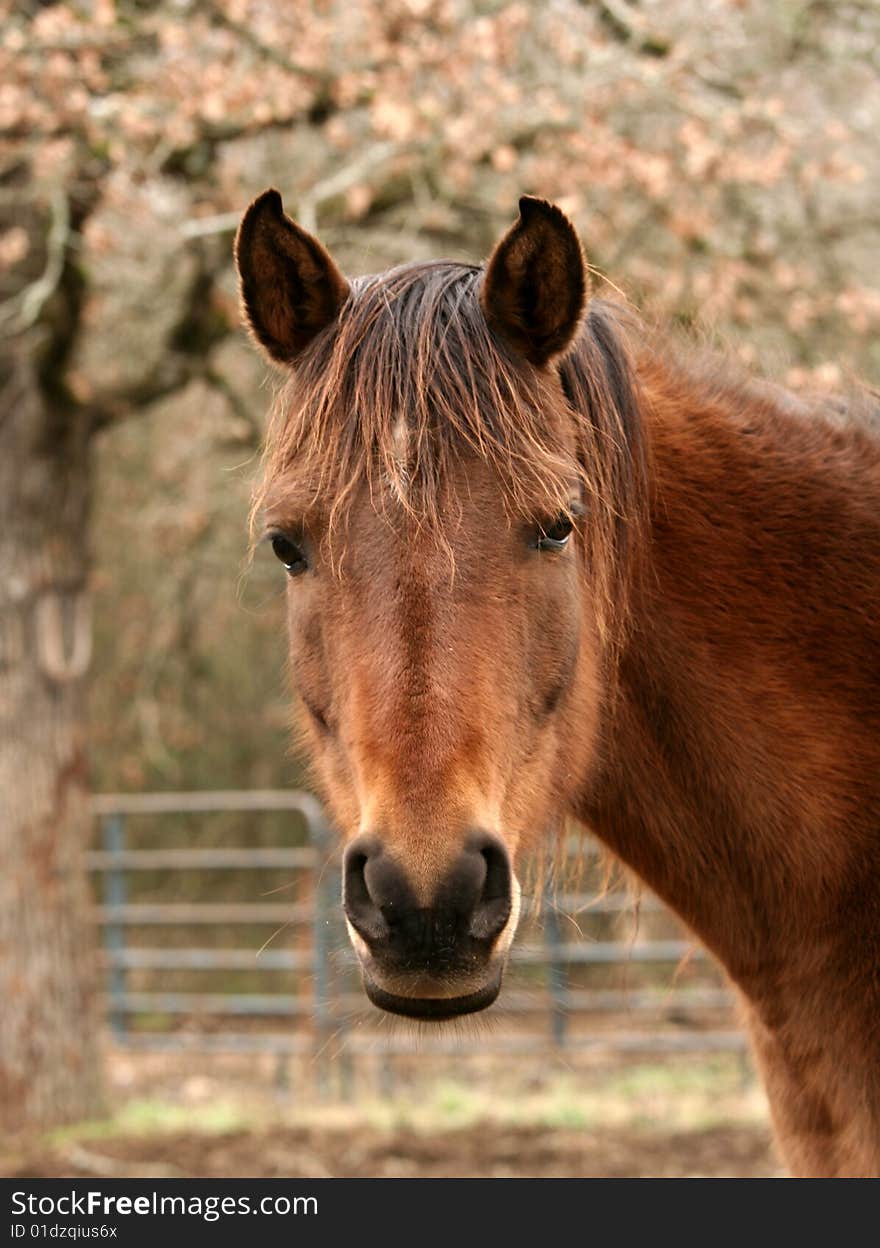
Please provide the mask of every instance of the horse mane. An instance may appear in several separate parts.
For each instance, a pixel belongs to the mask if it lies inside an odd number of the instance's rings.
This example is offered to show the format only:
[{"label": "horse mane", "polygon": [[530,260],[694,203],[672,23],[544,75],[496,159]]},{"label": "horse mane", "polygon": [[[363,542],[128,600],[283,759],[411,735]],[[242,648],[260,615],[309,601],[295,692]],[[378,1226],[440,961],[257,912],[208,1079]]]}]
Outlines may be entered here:
[{"label": "horse mane", "polygon": [[601,625],[623,619],[623,593],[628,566],[647,512],[645,442],[623,308],[593,299],[572,349],[557,366],[558,376],[531,368],[488,326],[478,300],[482,268],[446,261],[407,264],[382,275],[357,279],[337,321],[312,342],[278,392],[270,417],[262,481],[255,495],[255,515],[275,497],[289,499],[293,489],[300,520],[321,509],[332,530],[342,521],[360,483],[367,482],[378,507],[393,498],[415,522],[442,534],[456,518],[456,500],[450,488],[456,463],[469,454],[481,457],[497,471],[509,515],[541,520],[571,511],[572,487],[579,482],[588,508],[583,527],[587,561]]}]

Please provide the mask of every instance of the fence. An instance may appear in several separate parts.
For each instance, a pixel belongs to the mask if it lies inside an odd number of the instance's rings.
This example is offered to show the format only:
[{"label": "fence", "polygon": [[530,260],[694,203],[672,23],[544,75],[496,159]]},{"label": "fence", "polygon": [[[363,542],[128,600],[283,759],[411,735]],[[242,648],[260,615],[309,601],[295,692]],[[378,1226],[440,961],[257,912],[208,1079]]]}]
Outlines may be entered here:
[{"label": "fence", "polygon": [[[101,844],[88,855],[101,898],[94,915],[102,930],[108,1018],[117,1043],[135,1049],[299,1053],[352,1058],[359,1054],[530,1053],[551,1048],[572,1052],[653,1053],[742,1049],[743,1039],[732,1023],[730,993],[703,952],[679,935],[672,920],[652,897],[640,901],[639,929],[622,938],[619,925],[632,917],[633,902],[624,892],[545,892],[542,906],[527,903],[500,1004],[492,1009],[499,1024],[478,1036],[382,1029],[357,983],[355,960],[344,934],[334,842],[319,803],[308,793],[291,791],[100,795],[93,800]],[[154,833],[132,839],[127,828],[132,818],[164,829],[172,817],[244,814],[253,818],[272,812],[298,816],[303,822],[302,844],[249,847],[159,844]],[[299,900],[250,900],[219,900],[204,886],[197,898],[167,900],[142,885],[162,872],[178,881],[193,871],[201,883],[218,873],[236,872],[236,882],[260,873],[294,873]],[[279,980],[273,991],[210,991],[204,983],[218,973],[247,979],[257,973]],[[280,926],[297,947],[271,947],[259,936]],[[246,934],[247,943],[226,944],[232,931]],[[161,982],[167,975],[176,979],[173,989]],[[195,981],[182,990],[180,977]],[[197,945],[189,932],[203,933]]]}]

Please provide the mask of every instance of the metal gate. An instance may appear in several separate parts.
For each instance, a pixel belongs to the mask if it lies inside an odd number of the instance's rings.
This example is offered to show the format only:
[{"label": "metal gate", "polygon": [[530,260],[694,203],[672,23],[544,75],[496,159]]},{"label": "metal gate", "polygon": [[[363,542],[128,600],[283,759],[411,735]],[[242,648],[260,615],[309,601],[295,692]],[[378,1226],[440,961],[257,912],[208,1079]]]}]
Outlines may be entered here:
[{"label": "metal gate", "polygon": [[[587,869],[577,891],[549,890],[526,903],[502,997],[491,1013],[497,1020],[490,1030],[476,1036],[383,1029],[359,987],[355,960],[344,932],[335,841],[316,797],[301,790],[100,795],[92,800],[100,834],[88,860],[96,882],[95,918],[101,928],[108,1020],[116,1043],[135,1049],[299,1053],[351,1059],[359,1054],[532,1053],[547,1049],[639,1054],[742,1049],[745,1041],[732,1020],[732,994],[702,950],[680,934],[671,918],[651,896],[640,899],[636,923],[633,899],[622,889],[601,892]],[[196,816],[204,827],[219,814],[240,813],[256,819],[280,811],[302,821],[301,845],[211,846],[168,844],[167,825],[175,816]],[[255,898],[247,882],[255,872],[292,874],[299,900]],[[159,873],[200,885],[186,900],[143,885]],[[224,872],[238,890],[235,900],[215,900],[210,882]],[[234,990],[206,983],[219,974],[239,986]],[[274,943],[258,937],[282,928]],[[134,837],[128,826],[135,820],[142,830]],[[252,990],[249,979],[260,978],[260,990]],[[245,934],[230,945],[230,933]]]}]

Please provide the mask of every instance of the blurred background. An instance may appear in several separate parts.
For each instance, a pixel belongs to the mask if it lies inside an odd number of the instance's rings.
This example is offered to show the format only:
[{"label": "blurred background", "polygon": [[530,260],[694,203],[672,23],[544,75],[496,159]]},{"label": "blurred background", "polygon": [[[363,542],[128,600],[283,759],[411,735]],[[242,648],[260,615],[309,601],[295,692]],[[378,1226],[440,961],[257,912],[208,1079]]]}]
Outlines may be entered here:
[{"label": "blurred background", "polygon": [[288,743],[282,577],[270,556],[248,557],[247,509],[273,384],[240,324],[230,246],[243,207],[268,185],[353,275],[432,255],[479,260],[512,219],[523,191],[555,200],[578,224],[590,263],[661,324],[678,325],[797,389],[880,380],[880,159],[880,12],[874,0],[639,0],[96,0],[79,4],[0,0],[0,988],[7,1006],[0,1021],[0,1173],[156,1175],[777,1174],[765,1113],[724,980],[650,897],[610,883],[587,844],[583,867],[537,886],[506,996],[490,1015],[443,1037],[384,1021],[360,996],[340,925],[332,841]]}]

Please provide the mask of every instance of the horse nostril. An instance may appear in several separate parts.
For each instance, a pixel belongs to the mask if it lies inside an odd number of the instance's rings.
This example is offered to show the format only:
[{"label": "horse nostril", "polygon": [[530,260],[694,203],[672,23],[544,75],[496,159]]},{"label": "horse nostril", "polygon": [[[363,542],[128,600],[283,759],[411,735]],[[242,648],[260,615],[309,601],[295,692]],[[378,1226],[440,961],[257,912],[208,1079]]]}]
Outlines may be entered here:
[{"label": "horse nostril", "polygon": [[386,941],[416,909],[416,902],[404,871],[395,858],[385,852],[382,843],[377,837],[363,836],[351,843],[346,850],[343,859],[343,908],[350,923],[364,940],[372,944]]},{"label": "horse nostril", "polygon": [[475,939],[490,940],[498,936],[506,925],[510,916],[512,903],[512,875],[508,853],[503,843],[494,837],[486,835],[477,849],[485,863],[485,874],[481,890],[470,921],[470,933]]},{"label": "horse nostril", "polygon": [[380,908],[372,898],[367,884],[366,867],[371,846],[362,838],[347,847],[343,856],[343,909],[350,923],[366,942],[376,942],[387,938],[389,929]]}]

